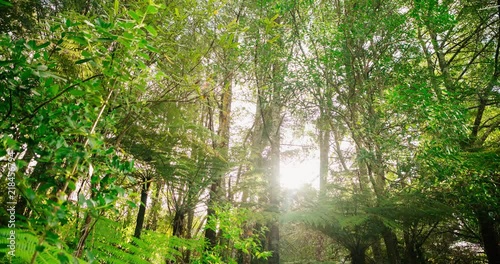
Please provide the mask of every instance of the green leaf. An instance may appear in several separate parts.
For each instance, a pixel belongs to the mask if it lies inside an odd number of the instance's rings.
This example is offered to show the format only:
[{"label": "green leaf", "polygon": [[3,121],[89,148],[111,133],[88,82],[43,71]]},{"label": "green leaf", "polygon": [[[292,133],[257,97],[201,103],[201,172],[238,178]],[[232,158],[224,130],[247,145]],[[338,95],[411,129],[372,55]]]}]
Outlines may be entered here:
[{"label": "green leaf", "polygon": [[41,245],[37,245],[36,247],[36,251],[41,252],[43,252],[45,248],[45,246]]},{"label": "green leaf", "polygon": [[33,74],[42,78],[51,78],[51,77],[56,79],[63,80],[65,79],[63,78],[62,78],[49,71],[34,71]]},{"label": "green leaf", "polygon": [[97,38],[96,40],[99,42],[112,42],[116,39],[112,38]]},{"label": "green leaf", "polygon": [[138,55],[146,60],[150,60],[150,58],[148,54],[141,52],[137,52]]},{"label": "green leaf", "polygon": [[68,92],[72,95],[77,96],[83,96],[85,93],[85,91],[77,90],[71,90]]},{"label": "green leaf", "polygon": [[129,22],[118,22],[117,25],[122,28],[126,29],[130,29],[134,27],[135,25],[135,23]]},{"label": "green leaf", "polygon": [[24,46],[31,50],[34,50],[36,47],[36,42],[33,40],[31,40],[26,43],[24,43]]},{"label": "green leaf", "polygon": [[129,207],[134,208],[138,207],[137,206],[134,202],[130,201],[127,201],[127,205],[128,203]]},{"label": "green leaf", "polygon": [[115,0],[114,3],[114,15],[116,16],[118,14],[119,8],[119,0]]},{"label": "green leaf", "polygon": [[77,43],[84,46],[87,46],[88,44],[87,40],[83,37],[79,36],[72,36],[68,38],[71,39],[75,41]]},{"label": "green leaf", "polygon": [[147,46],[146,44],[146,48],[151,51],[157,53],[161,52],[156,48],[155,47],[148,44]]},{"label": "green leaf", "polygon": [[13,139],[8,136],[4,136],[4,138],[3,143],[6,149],[12,149],[16,150],[20,147],[19,146],[17,141]]},{"label": "green leaf", "polygon": [[68,183],[68,187],[70,190],[74,190],[76,189],[76,185],[75,182],[70,180]]},{"label": "green leaf", "polygon": [[145,29],[146,27],[146,29],[151,35],[156,37],[158,33],[157,33],[156,29],[152,26],[150,25],[146,25]]},{"label": "green leaf", "polygon": [[127,12],[127,14],[133,18],[136,22],[140,22],[141,21],[141,17],[135,12],[130,10],[130,11]]},{"label": "green leaf", "polygon": [[149,14],[154,14],[158,13],[158,9],[154,6],[153,5],[149,5],[147,8],[146,13]]},{"label": "green leaf", "polygon": [[24,160],[20,159],[19,159],[15,161],[17,168],[21,169],[22,168],[26,167],[28,164],[28,162]]},{"label": "green leaf", "polygon": [[70,259],[62,252],[59,252],[57,255],[57,257],[61,264],[63,264],[70,263]]},{"label": "green leaf", "polygon": [[119,195],[124,195],[125,194],[125,190],[123,188],[116,186],[115,189]]},{"label": "green leaf", "polygon": [[38,50],[46,47],[50,45],[50,42],[48,41],[44,43],[35,47],[35,50]]},{"label": "green leaf", "polygon": [[115,199],[109,196],[105,196],[104,199],[105,206],[106,205],[112,204],[115,200]]},{"label": "green leaf", "polygon": [[6,66],[12,64],[12,63],[16,63],[16,61],[14,60],[7,60],[5,61],[0,61],[0,67]]},{"label": "green leaf", "polygon": [[86,59],[81,59],[76,61],[75,64],[81,64],[85,63],[89,61],[91,61],[95,58],[84,58]]},{"label": "green leaf", "polygon": [[0,0],[0,6],[3,5],[3,6],[7,6],[12,7],[13,5],[9,2],[2,0]]},{"label": "green leaf", "polygon": [[93,56],[92,53],[89,52],[85,50],[84,49],[81,53],[83,57],[88,58],[88,57],[92,57]]},{"label": "green leaf", "polygon": [[66,27],[68,27],[69,28],[72,24],[70,19],[68,18],[64,18],[65,23]]},{"label": "green leaf", "polygon": [[35,199],[36,195],[34,191],[30,188],[26,188],[25,193],[27,199],[31,201],[31,200]]},{"label": "green leaf", "polygon": [[47,236],[47,240],[51,241],[55,241],[54,242],[59,240],[59,236],[58,234],[51,231],[47,231],[46,236]]},{"label": "green leaf", "polygon": [[130,39],[134,39],[134,35],[128,32],[124,32],[123,35],[125,38]]}]

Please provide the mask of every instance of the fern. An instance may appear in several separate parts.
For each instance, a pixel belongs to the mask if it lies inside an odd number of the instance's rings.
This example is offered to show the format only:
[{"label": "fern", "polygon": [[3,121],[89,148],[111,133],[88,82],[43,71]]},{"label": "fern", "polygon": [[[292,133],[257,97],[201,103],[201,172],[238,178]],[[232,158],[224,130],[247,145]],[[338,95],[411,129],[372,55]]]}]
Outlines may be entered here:
[{"label": "fern", "polygon": [[199,253],[203,247],[201,241],[194,239],[185,239],[174,237],[168,237],[164,234],[159,233],[146,230],[143,232],[142,239],[131,237],[123,232],[120,223],[109,220],[104,218],[99,220],[95,227],[95,229],[88,241],[89,245],[89,250],[97,262],[117,264],[122,264],[131,263],[135,264],[148,263],[164,263],[166,258],[170,260],[175,260],[182,255],[181,249],[188,249]]},{"label": "fern", "polygon": [[138,244],[145,245],[145,244],[129,238],[123,234],[122,229],[119,223],[104,218],[98,221],[93,232],[88,241],[90,250],[96,261],[101,262],[117,264],[128,263],[151,263],[148,259],[149,252],[145,252],[143,248],[139,247]]},{"label": "fern", "polygon": [[[39,238],[30,232],[25,230],[16,230],[16,244],[15,257],[9,257],[8,252],[7,243],[0,243],[0,262],[5,263],[30,263],[34,253],[39,247],[39,252],[36,259],[36,263],[48,264],[61,263],[85,263],[84,261],[75,258],[67,252],[67,248],[64,248],[62,243],[59,247],[44,242],[39,246]],[[0,230],[0,236],[3,241],[7,241],[11,229],[4,228]]]}]

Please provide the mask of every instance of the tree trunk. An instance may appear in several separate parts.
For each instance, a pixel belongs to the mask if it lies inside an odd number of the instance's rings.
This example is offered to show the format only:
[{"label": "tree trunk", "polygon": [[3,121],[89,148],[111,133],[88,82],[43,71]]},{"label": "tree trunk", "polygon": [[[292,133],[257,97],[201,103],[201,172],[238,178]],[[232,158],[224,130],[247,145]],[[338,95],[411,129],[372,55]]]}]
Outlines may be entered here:
[{"label": "tree trunk", "polygon": [[374,259],[376,263],[384,263],[385,261],[382,254],[382,248],[380,239],[379,238],[376,242],[371,245],[371,247],[373,254]]},{"label": "tree trunk", "polygon": [[[85,220],[80,233],[80,238],[76,249],[74,254],[77,258],[81,257],[82,254],[85,247],[86,240],[91,231],[93,227],[92,222],[92,217],[90,212],[88,212],[87,211]],[[92,183],[90,187],[91,194],[90,196],[91,198],[95,198],[95,193],[93,190],[97,187],[96,183]],[[97,218],[95,222],[94,220],[94,225],[97,221]]]},{"label": "tree trunk", "polygon": [[134,236],[135,237],[140,239],[145,217],[148,195],[150,184],[150,182],[148,178],[144,178],[144,181],[142,185],[141,192],[141,202],[138,213],[137,218]]},{"label": "tree trunk", "polygon": [[417,253],[415,249],[415,244],[410,234],[410,230],[404,230],[405,250],[405,254],[404,259],[405,263],[412,264],[418,264],[418,257]]},{"label": "tree trunk", "polygon": [[[215,247],[217,243],[216,238],[217,235],[216,230],[213,230],[208,228],[208,229],[205,230],[205,237],[207,241],[208,239],[209,244],[209,248],[211,248]],[[213,216],[214,218],[215,214],[215,210],[211,208],[213,207],[210,204],[207,210],[207,221]]]},{"label": "tree trunk", "polygon": [[272,251],[272,256],[268,258],[268,263],[271,264],[279,264],[280,262],[279,246],[280,238],[279,229],[279,225],[278,221],[275,221],[270,224],[269,239],[269,250]]},{"label": "tree trunk", "polygon": [[148,223],[146,228],[153,231],[156,231],[157,227],[158,220],[159,202],[161,191],[162,191],[163,183],[157,181],[156,186],[156,191],[152,202],[149,219]]},{"label": "tree trunk", "polygon": [[384,243],[385,243],[388,260],[388,263],[393,264],[400,264],[401,262],[400,257],[398,251],[398,241],[397,237],[393,231],[388,228],[385,228],[385,229],[382,235],[383,235]]},{"label": "tree trunk", "polygon": [[280,264],[279,245],[280,238],[279,229],[279,223],[277,219],[280,212],[279,204],[280,184],[280,144],[279,135],[271,142],[271,170],[269,182],[269,189],[270,211],[274,214],[276,219],[271,220],[268,226],[269,230],[269,235],[268,240],[269,244],[268,249],[272,251],[272,255],[268,260],[269,264]]},{"label": "tree trunk", "polygon": [[326,195],[326,187],[328,179],[329,167],[329,152],[330,132],[328,128],[328,121],[324,119],[327,118],[322,114],[319,121],[319,138],[320,160],[320,196],[323,197]]},{"label": "tree trunk", "polygon": [[[213,182],[210,188],[209,198],[207,212],[207,219],[215,215],[214,205],[215,207],[220,199],[220,188],[223,182],[223,178],[227,161],[229,151],[228,146],[230,134],[230,114],[232,98],[232,73],[227,73],[221,97],[221,102],[219,105],[219,127],[217,131],[218,139],[214,139],[213,147],[215,151],[218,151],[221,157],[216,157],[213,162],[212,166],[213,170],[212,174]],[[205,233],[205,237],[209,242],[209,248],[213,248],[216,244],[216,239],[217,235],[215,230],[206,229]]]},{"label": "tree trunk", "polygon": [[[269,235],[268,239],[269,243],[269,250],[272,251],[272,255],[268,260],[269,264],[280,264],[280,250],[279,246],[280,242],[280,235],[278,218],[280,214],[280,192],[281,194],[280,179],[281,141],[281,124],[282,106],[283,102],[282,93],[285,67],[279,60],[275,60],[271,65],[272,77],[272,93],[268,102],[270,105],[266,107],[269,112],[268,115],[269,119],[264,121],[264,131],[270,144],[270,167],[268,193],[270,205],[270,211],[275,214],[269,225]],[[284,44],[280,38],[277,43],[281,48]],[[277,18],[276,23],[281,25],[281,19]]]},{"label": "tree trunk", "polygon": [[365,253],[366,249],[364,248],[356,248],[350,250],[351,264],[365,264],[366,262],[366,258]]},{"label": "tree trunk", "polygon": [[87,213],[86,216],[82,229],[80,233],[80,238],[76,249],[74,254],[76,258],[80,258],[82,255],[83,251],[85,247],[85,243],[88,236],[90,234],[91,228],[92,217],[91,217],[90,213]]},{"label": "tree trunk", "polygon": [[175,215],[174,213],[173,228],[172,235],[180,238],[184,236],[185,226],[184,221],[185,223],[185,211],[181,206],[180,208],[176,208]]},{"label": "tree trunk", "polygon": [[[188,209],[186,235],[185,233],[185,238],[190,239],[192,238],[192,232],[194,217],[194,206],[193,206]],[[190,263],[191,255],[191,251],[189,248],[184,254],[184,263]]]},{"label": "tree trunk", "polygon": [[495,221],[489,216],[487,212],[481,212],[477,214],[480,230],[480,232],[483,244],[484,250],[487,256],[489,264],[500,264],[500,238],[496,227],[495,226]]}]

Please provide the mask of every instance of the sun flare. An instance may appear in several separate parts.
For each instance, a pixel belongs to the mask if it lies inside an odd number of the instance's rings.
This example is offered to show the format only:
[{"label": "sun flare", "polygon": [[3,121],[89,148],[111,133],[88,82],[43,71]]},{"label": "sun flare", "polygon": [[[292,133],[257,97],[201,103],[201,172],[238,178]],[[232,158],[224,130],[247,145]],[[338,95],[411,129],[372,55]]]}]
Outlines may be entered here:
[{"label": "sun flare", "polygon": [[319,159],[310,158],[312,159],[300,160],[294,160],[282,161],[280,165],[280,180],[281,186],[285,189],[298,189],[305,185],[311,184],[314,187],[319,188]]}]

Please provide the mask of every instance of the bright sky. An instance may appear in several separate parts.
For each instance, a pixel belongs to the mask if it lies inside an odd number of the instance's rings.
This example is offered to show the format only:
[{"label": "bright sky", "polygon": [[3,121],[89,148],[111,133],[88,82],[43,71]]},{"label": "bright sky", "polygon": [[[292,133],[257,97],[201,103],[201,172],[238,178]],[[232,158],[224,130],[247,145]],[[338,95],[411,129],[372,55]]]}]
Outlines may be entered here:
[{"label": "bright sky", "polygon": [[[302,131],[302,128],[298,128],[296,123],[285,117],[288,121],[283,122],[281,130],[282,140],[280,170],[280,180],[282,188],[289,189],[298,189],[304,185],[310,184],[314,187],[319,189],[319,151],[317,146],[313,139],[309,135],[314,134],[315,126],[306,121],[303,133],[294,133],[294,128]],[[231,141],[236,141],[241,140],[247,130],[251,128],[254,119],[255,107],[253,91],[242,86],[236,85],[233,91],[232,115]]]},{"label": "bright sky", "polygon": [[302,161],[291,159],[287,161],[281,161],[281,167],[280,180],[282,188],[291,189],[298,189],[304,185],[310,184],[314,187],[319,189],[319,158],[311,156],[306,159]]}]

